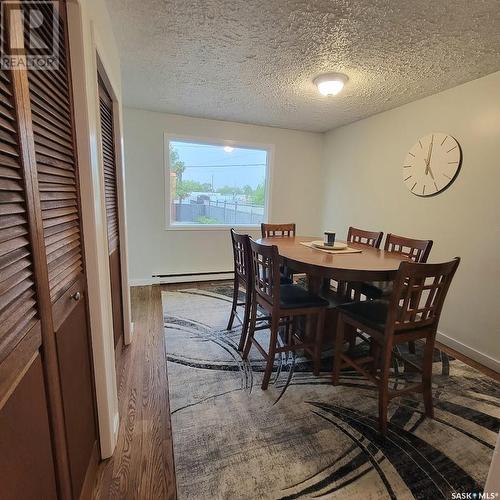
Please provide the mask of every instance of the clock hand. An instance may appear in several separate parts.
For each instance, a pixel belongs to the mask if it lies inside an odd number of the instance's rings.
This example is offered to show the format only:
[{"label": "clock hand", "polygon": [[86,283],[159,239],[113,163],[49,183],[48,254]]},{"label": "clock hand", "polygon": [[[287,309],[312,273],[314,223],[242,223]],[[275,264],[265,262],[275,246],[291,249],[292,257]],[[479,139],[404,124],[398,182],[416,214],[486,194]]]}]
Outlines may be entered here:
[{"label": "clock hand", "polygon": [[425,174],[427,175],[429,171],[430,165],[430,161],[432,153],[433,145],[433,134],[432,136],[428,151],[427,158],[425,161],[426,165]]},{"label": "clock hand", "polygon": [[432,170],[430,166],[430,157],[429,160],[426,161],[426,168],[425,173],[427,176],[428,172],[430,174],[432,179],[435,180]]},{"label": "clock hand", "polygon": [[430,173],[432,179],[435,180],[433,173],[430,167],[430,162],[427,166],[427,170],[429,174]]}]

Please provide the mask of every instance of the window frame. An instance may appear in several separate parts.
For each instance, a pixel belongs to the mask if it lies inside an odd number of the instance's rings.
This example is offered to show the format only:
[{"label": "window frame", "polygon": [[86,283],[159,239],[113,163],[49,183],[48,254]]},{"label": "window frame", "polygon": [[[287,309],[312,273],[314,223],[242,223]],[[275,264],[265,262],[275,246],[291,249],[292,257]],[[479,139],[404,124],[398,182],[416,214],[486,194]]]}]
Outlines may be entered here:
[{"label": "window frame", "polygon": [[262,222],[267,223],[270,218],[272,173],[274,161],[274,144],[269,144],[259,143],[229,139],[223,139],[211,137],[195,136],[180,134],[169,132],[164,132],[164,195],[165,203],[164,210],[165,224],[164,228],[168,231],[226,231],[230,228],[234,228],[238,230],[246,230],[255,231],[260,229],[260,224],[242,224],[238,225],[226,224],[172,224],[171,217],[170,180],[170,156],[169,149],[171,141],[188,142],[212,146],[230,146],[234,148],[240,148],[262,150],[267,151],[267,160],[265,180],[265,198],[263,219]]}]

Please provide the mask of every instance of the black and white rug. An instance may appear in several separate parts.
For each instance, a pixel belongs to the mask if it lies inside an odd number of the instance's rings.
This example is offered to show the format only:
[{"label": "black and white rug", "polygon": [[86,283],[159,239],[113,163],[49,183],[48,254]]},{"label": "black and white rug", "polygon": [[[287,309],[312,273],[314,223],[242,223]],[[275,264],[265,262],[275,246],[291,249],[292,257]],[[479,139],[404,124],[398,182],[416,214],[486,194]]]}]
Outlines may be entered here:
[{"label": "black and white rug", "polygon": [[[179,499],[302,499],[306,498],[401,499],[451,499],[453,492],[479,493],[483,489],[500,424],[500,386],[481,373],[439,351],[435,353],[433,384],[435,419],[424,419],[422,400],[416,395],[394,399],[389,408],[390,423],[387,439],[380,439],[377,430],[377,393],[373,386],[352,372],[343,372],[343,386],[333,387],[330,383],[331,356],[326,352],[321,377],[313,377],[308,359],[283,353],[277,361],[269,389],[263,392],[259,386],[265,363],[259,353],[252,350],[249,362],[243,362],[237,350],[240,328],[237,324],[230,333],[225,330],[230,309],[231,288],[225,285],[162,293],[177,487]],[[413,375],[395,363],[391,384],[401,387]]]}]

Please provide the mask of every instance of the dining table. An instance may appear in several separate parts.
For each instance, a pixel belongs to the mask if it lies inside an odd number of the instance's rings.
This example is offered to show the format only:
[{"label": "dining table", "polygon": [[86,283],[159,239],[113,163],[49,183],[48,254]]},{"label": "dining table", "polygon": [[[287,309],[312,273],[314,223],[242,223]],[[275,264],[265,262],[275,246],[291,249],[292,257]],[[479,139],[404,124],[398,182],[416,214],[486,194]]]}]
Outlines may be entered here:
[{"label": "dining table", "polygon": [[[265,245],[275,245],[278,249],[281,262],[288,272],[295,274],[304,273],[307,278],[307,288],[314,293],[331,292],[330,284],[332,279],[337,282],[337,287],[341,283],[352,283],[368,281],[391,281],[395,279],[397,272],[402,261],[407,261],[408,257],[394,252],[390,252],[353,242],[345,242],[350,250],[359,250],[355,253],[345,252],[330,253],[326,251],[302,244],[323,240],[318,237],[271,237],[261,238],[255,241]],[[337,313],[335,309],[331,309],[325,318],[325,343],[331,344],[336,329]],[[314,325],[310,324],[307,330],[314,331]]]},{"label": "dining table", "polygon": [[266,245],[273,245],[277,246],[281,261],[289,269],[296,273],[305,273],[308,278],[308,283],[314,292],[324,279],[351,282],[376,281],[390,281],[394,280],[401,262],[407,260],[406,256],[393,252],[389,252],[353,242],[346,243],[349,248],[361,251],[357,253],[329,253],[324,250],[303,245],[302,243],[315,241],[322,239],[317,237],[277,237],[259,238],[257,242]]}]

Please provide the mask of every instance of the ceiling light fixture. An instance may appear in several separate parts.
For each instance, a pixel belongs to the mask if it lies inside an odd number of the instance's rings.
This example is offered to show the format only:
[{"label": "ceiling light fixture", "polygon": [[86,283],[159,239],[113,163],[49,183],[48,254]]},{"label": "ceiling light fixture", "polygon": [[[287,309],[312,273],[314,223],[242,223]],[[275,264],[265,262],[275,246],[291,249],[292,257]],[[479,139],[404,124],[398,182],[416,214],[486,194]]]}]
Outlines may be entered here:
[{"label": "ceiling light fixture", "polygon": [[333,96],[338,94],[343,88],[348,79],[347,75],[340,73],[327,73],[329,74],[324,74],[317,77],[312,82],[317,86],[320,93],[325,96]]},{"label": "ceiling light fixture", "polygon": [[233,147],[229,146],[224,146],[223,150],[227,153],[231,153],[234,149]]}]

